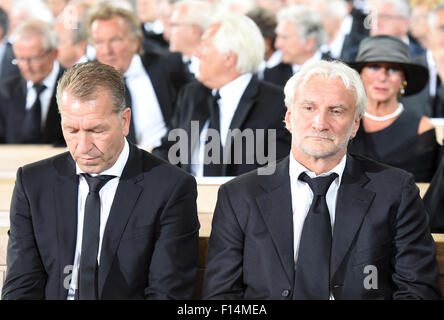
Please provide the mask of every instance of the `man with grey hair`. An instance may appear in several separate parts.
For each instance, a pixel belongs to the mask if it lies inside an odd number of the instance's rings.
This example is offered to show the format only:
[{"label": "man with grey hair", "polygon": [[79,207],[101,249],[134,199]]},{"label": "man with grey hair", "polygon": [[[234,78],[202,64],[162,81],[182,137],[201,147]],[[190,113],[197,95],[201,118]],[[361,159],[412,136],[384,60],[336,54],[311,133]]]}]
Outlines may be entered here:
[{"label": "man with grey hair", "polygon": [[20,168],[17,173],[16,183],[11,205],[6,279],[2,291],[2,299],[94,300],[143,299],[191,299],[194,289],[197,266],[199,224],[196,209],[196,180],[181,170],[128,143],[127,138],[132,111],[125,106],[124,84],[122,75],[112,67],[98,62],[88,62],[75,65],[66,71],[58,84],[57,93],[63,131],[69,151]]},{"label": "man with grey hair", "polygon": [[199,61],[195,54],[200,43],[203,32],[208,28],[212,21],[214,7],[209,3],[199,0],[181,0],[173,5],[173,9],[170,18],[170,51],[175,52],[181,52],[184,63],[191,75],[195,77],[197,76],[199,67]]},{"label": "man with grey hair", "polygon": [[[214,22],[204,33],[197,54],[200,61],[198,82],[192,82],[185,86],[179,96],[176,115],[173,120],[174,129],[165,136],[161,147],[152,152],[176,164],[196,176],[236,176],[266,164],[273,158],[281,158],[288,152],[290,144],[289,136],[283,126],[283,119],[285,108],[281,89],[265,82],[258,80],[255,74],[264,56],[264,41],[259,29],[251,19],[244,15],[233,13],[226,13],[217,17]],[[178,157],[172,150],[176,150],[177,144],[169,139],[176,133],[179,128],[187,134],[179,139]]]},{"label": "man with grey hair", "polygon": [[294,74],[306,63],[320,60],[324,58],[320,50],[321,45],[325,43],[327,39],[320,15],[312,8],[300,5],[292,5],[279,11],[277,15],[276,40],[275,44],[276,48],[282,52],[282,63],[270,69],[265,69],[264,74],[264,80],[271,82],[283,87],[289,78]]},{"label": "man with grey hair", "polygon": [[[370,13],[366,21],[370,30],[369,32],[370,36],[383,35],[391,35],[399,38],[409,46],[409,50],[411,57],[414,57],[423,54],[425,50],[412,38],[408,34],[410,22],[410,3],[406,0],[374,0],[370,2]],[[345,55],[346,61],[354,61],[357,54],[359,45],[351,47]]]},{"label": "man with grey hair", "polygon": [[88,36],[86,27],[88,11],[90,6],[86,0],[73,0],[68,4],[57,18],[54,26],[58,37],[58,60],[64,68],[68,68],[74,65],[74,64],[88,61],[87,54]]},{"label": "man with grey hair", "polygon": [[319,61],[304,66],[285,85],[285,99],[287,107],[285,122],[292,135],[291,155],[277,163],[274,175],[260,175],[258,170],[234,179],[220,187],[212,224],[204,281],[203,297],[209,299],[404,299],[439,299],[441,295],[438,285],[438,270],[435,247],[428,225],[428,219],[412,175],[404,171],[347,153],[347,144],[356,134],[366,103],[365,90],[357,72],[339,61]]},{"label": "man with grey hair", "polygon": [[410,106],[420,114],[434,118],[440,118],[444,117],[444,86],[442,82],[444,78],[444,4],[440,4],[433,9],[429,14],[428,19],[428,26],[427,39],[428,47],[425,53],[414,58],[411,60],[428,68],[429,72],[429,81],[422,91],[415,95],[404,98],[403,102],[405,102],[406,106]]},{"label": "man with grey hair", "polygon": [[57,61],[57,37],[52,25],[42,21],[30,19],[18,26],[13,34],[13,49],[21,75],[10,78],[4,80],[0,100],[2,107],[0,117],[0,141],[7,143],[40,143],[64,145],[64,142],[60,126],[60,116],[58,112],[55,96],[56,83],[64,71]]}]

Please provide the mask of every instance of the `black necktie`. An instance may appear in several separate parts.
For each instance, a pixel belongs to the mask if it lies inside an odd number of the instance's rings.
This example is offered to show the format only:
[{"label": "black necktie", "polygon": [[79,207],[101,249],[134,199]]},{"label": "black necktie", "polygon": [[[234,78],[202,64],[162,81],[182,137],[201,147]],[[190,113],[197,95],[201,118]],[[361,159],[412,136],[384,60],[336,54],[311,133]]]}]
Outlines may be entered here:
[{"label": "black necktie", "polygon": [[436,85],[435,96],[432,103],[433,103],[432,107],[433,111],[433,117],[438,118],[444,117],[444,108],[443,104],[444,102],[440,100],[439,96],[438,91],[441,85],[441,80],[439,75],[437,73]]},{"label": "black necktie", "polygon": [[301,173],[298,179],[307,182],[313,192],[313,200],[305,220],[301,236],[295,274],[295,283],[293,299],[329,299],[330,293],[330,274],[329,276],[332,235],[331,222],[326,200],[326,194],[332,182],[338,175],[334,173],[328,176],[324,176],[311,179],[306,173]]},{"label": "black necktie", "polygon": [[102,175],[93,177],[88,174],[82,174],[89,186],[89,192],[86,200],[84,214],[83,232],[78,281],[79,299],[82,300],[93,300],[98,298],[97,281],[98,264],[97,259],[99,246],[100,214],[100,200],[99,191],[107,182],[116,176]]},{"label": "black necktie", "polygon": [[[132,143],[137,144],[135,131],[134,122],[134,114],[132,111],[131,116],[131,118],[129,132],[127,137],[128,141]],[[125,77],[125,101],[126,107],[130,108],[131,110],[132,106],[132,101],[131,94],[127,85],[127,80]]]},{"label": "black necktie", "polygon": [[[218,91],[215,92],[217,93],[209,98],[209,112],[210,116],[209,121],[209,125],[208,129],[213,129],[217,131],[221,140],[222,138],[220,135],[220,126],[219,109],[218,100],[220,99],[220,95]],[[204,164],[204,176],[219,176],[223,173],[221,172],[222,166],[222,153],[223,153],[221,144],[219,144],[220,159],[215,160],[220,163],[214,163]],[[205,162],[214,161],[213,152],[213,147],[209,153],[203,153],[211,159],[204,159]],[[207,136],[206,143],[213,141],[208,138],[208,134]],[[211,143],[211,146],[215,147],[215,143]]]},{"label": "black necktie", "polygon": [[42,92],[46,89],[45,85],[36,82],[33,86],[36,91],[36,99],[33,105],[26,112],[22,129],[22,139],[24,143],[33,143],[37,142],[40,137],[41,129],[41,119],[42,121],[40,96]]}]

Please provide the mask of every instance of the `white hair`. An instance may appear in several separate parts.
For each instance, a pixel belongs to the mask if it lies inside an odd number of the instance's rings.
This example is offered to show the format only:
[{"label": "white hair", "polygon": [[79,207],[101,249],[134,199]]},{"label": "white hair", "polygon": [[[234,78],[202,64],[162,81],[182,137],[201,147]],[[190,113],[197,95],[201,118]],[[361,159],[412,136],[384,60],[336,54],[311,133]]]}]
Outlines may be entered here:
[{"label": "white hair", "polygon": [[23,21],[29,19],[38,19],[45,22],[50,23],[54,23],[54,16],[45,2],[41,0],[16,0],[12,3],[10,15],[26,15]]},{"label": "white hair", "polygon": [[221,24],[213,39],[213,44],[218,51],[223,54],[228,54],[233,51],[237,56],[237,61],[236,70],[242,74],[248,72],[256,73],[260,64],[264,58],[265,46],[263,37],[259,29],[252,19],[242,14],[234,13],[223,13],[216,18],[214,21]]},{"label": "white hair", "polygon": [[295,25],[298,31],[301,38],[307,40],[314,38],[316,42],[315,48],[318,49],[321,45],[325,43],[327,38],[320,15],[313,9],[305,6],[299,5],[291,5],[280,10],[277,15],[277,19],[278,23],[284,21],[290,22]]},{"label": "white hair", "polygon": [[321,60],[304,65],[301,70],[300,70],[288,80],[284,89],[286,107],[290,109],[293,105],[296,92],[306,84],[306,82],[314,76],[323,76],[328,81],[334,79],[341,79],[346,89],[350,91],[354,94],[356,100],[355,118],[359,115],[363,115],[367,103],[367,99],[365,89],[358,72],[340,61],[327,61]]},{"label": "white hair", "polygon": [[345,18],[349,13],[348,11],[347,4],[344,0],[322,0],[326,2],[325,5],[325,12],[327,15],[341,19]]},{"label": "white hair", "polygon": [[[389,3],[393,4],[395,8],[394,13],[401,15],[407,18],[410,18],[411,11],[410,10],[410,4],[405,0],[374,0],[374,5],[380,4],[383,3]],[[370,9],[374,11],[374,8]]]},{"label": "white hair", "polygon": [[180,10],[183,8],[187,8],[183,17],[183,22],[188,24],[197,25],[203,32],[210,26],[213,21],[213,15],[214,10],[213,5],[207,2],[200,0],[180,0],[174,4],[174,10]]}]

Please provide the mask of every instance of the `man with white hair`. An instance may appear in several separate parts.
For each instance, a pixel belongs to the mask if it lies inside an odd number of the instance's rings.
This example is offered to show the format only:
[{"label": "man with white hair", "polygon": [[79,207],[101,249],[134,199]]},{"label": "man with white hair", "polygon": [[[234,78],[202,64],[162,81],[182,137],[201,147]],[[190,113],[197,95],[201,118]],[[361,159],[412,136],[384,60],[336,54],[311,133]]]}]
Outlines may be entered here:
[{"label": "man with white hair", "polygon": [[[179,150],[180,167],[196,176],[236,176],[266,164],[259,161],[257,146],[266,148],[260,152],[266,157],[282,158],[289,150],[290,142],[288,133],[283,126],[283,119],[285,108],[281,89],[265,82],[259,81],[254,74],[264,57],[264,41],[259,29],[251,19],[243,15],[234,13],[227,13],[216,18],[214,23],[204,32],[197,54],[200,61],[198,82],[192,82],[183,87],[179,96],[175,116],[172,121],[174,127],[185,131],[189,139],[181,137],[179,144],[187,149]],[[160,148],[153,150],[154,153],[172,162],[169,151],[176,143],[169,140],[170,134],[166,134]],[[215,146],[213,138],[219,140],[218,148],[211,148],[212,160],[208,159],[207,140],[211,135],[211,145]],[[251,129],[252,139],[243,139],[241,144],[233,142],[240,135],[244,136],[244,130]],[[236,135],[236,128],[243,133]],[[271,140],[271,145],[265,143]]]},{"label": "man with white hair", "polygon": [[39,143],[64,145],[55,93],[56,85],[64,70],[57,61],[57,37],[52,25],[43,21],[30,19],[18,26],[13,33],[13,49],[21,75],[5,79],[1,91],[2,97],[0,101],[0,141],[7,143]]},{"label": "man with white hair", "polygon": [[309,7],[297,5],[294,5],[283,9],[277,15],[276,40],[275,47],[282,52],[282,63],[270,69],[265,69],[264,74],[264,80],[271,82],[283,87],[289,78],[294,74],[306,63],[323,59],[320,49],[321,45],[325,43],[327,39],[323,26],[321,17],[315,10]]},{"label": "man with white hair", "polygon": [[204,279],[203,299],[277,299],[281,300],[294,299],[441,299],[441,294],[438,285],[438,268],[434,243],[428,224],[428,218],[412,175],[404,171],[347,153],[347,144],[356,134],[366,103],[365,90],[357,72],[339,61],[318,61],[305,66],[286,83],[285,100],[287,107],[285,122],[292,136],[291,154],[277,164],[273,175],[262,175],[256,170],[234,179],[220,187],[213,220]]},{"label": "man with white hair", "polygon": [[213,9],[214,9],[212,5],[206,2],[199,0],[181,0],[175,4],[170,19],[170,51],[175,52],[180,52],[182,55],[184,63],[187,67],[188,70],[193,76],[197,76],[199,65],[198,59],[195,55],[196,51],[199,46],[203,32],[208,28],[212,21]]}]

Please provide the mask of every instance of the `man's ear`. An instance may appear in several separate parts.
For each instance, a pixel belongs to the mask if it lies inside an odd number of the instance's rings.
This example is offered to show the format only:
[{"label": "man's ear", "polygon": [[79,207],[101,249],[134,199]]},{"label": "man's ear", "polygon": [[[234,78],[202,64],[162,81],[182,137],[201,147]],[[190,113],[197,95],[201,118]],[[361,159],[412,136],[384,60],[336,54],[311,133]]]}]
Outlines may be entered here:
[{"label": "man's ear", "polygon": [[232,51],[230,51],[228,55],[226,57],[226,67],[229,68],[236,68],[238,58],[237,54]]},{"label": "man's ear", "polygon": [[358,115],[353,121],[353,127],[352,132],[350,136],[350,139],[353,139],[355,137],[360,125],[360,121],[362,117],[362,115]]},{"label": "man's ear", "polygon": [[131,109],[129,108],[125,108],[121,113],[121,120],[122,132],[124,136],[127,136],[129,133],[129,129],[131,121]]}]

